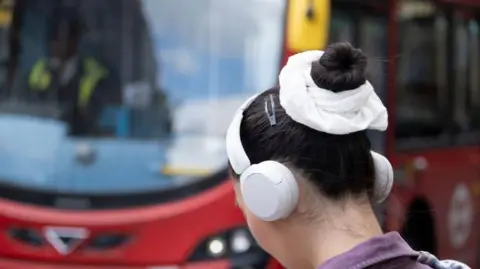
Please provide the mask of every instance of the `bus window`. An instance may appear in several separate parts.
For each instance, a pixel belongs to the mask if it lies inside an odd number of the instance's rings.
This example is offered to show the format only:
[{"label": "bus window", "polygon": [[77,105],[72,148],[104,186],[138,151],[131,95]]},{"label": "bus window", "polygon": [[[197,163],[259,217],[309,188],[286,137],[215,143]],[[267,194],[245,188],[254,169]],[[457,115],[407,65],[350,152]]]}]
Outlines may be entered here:
[{"label": "bus window", "polygon": [[480,25],[478,19],[471,19],[468,26],[469,38],[469,50],[468,50],[470,54],[468,58],[470,62],[469,65],[469,81],[468,79],[469,92],[468,105],[471,122],[471,129],[478,131],[480,130],[480,76],[479,78],[480,70]]},{"label": "bus window", "polygon": [[[145,138],[160,137],[168,132],[168,114],[163,94],[157,87],[155,66],[145,64],[154,58],[153,48],[149,44],[150,40],[140,6],[134,1],[125,1],[120,5],[84,4],[64,1],[56,2],[44,1],[17,5],[12,28],[19,41],[13,47],[9,62],[14,71],[9,75],[13,82],[0,107],[0,111],[18,114],[40,115],[61,120],[67,124],[70,135],[80,137],[116,137]],[[118,15],[123,9],[131,11],[124,15],[118,24]]]},{"label": "bus window", "polygon": [[480,88],[480,80],[478,76],[480,72],[480,55],[479,28],[478,21],[469,14],[464,12],[459,11],[455,13],[454,22],[454,27],[453,64],[452,68],[454,81],[453,94],[453,114],[454,132],[459,135],[456,142],[461,143],[470,143],[471,140],[478,141],[478,134],[473,133],[480,129],[479,123],[480,111],[480,98],[479,94]]},{"label": "bus window", "polygon": [[[396,137],[402,139],[421,138],[423,145],[427,138],[429,142],[442,141],[448,127],[445,118],[448,114],[446,93],[448,89],[446,81],[447,75],[446,57],[447,53],[447,34],[446,29],[447,23],[442,14],[438,13],[434,5],[423,6],[426,2],[422,2],[422,8],[402,6],[399,11],[399,55],[397,61],[397,90]],[[410,5],[417,2],[403,2],[403,5]]]},{"label": "bus window", "polygon": [[377,93],[384,102],[386,99],[386,84],[387,72],[386,68],[387,48],[387,31],[385,18],[379,17],[362,17],[359,23],[359,29],[360,33],[359,38],[359,45],[369,58],[369,64],[367,68],[368,79],[372,84],[374,86]]},{"label": "bus window", "polygon": [[380,97],[384,100],[386,91],[386,73],[385,64],[387,45],[386,22],[384,18],[361,15],[352,11],[350,12],[344,10],[334,9],[332,12],[332,17],[330,31],[329,43],[340,42],[344,41],[356,44],[369,56],[369,64],[367,68],[367,73],[369,81],[375,86],[376,90]]},{"label": "bus window", "polygon": [[467,115],[467,92],[469,85],[468,81],[469,73],[467,72],[469,69],[469,43],[470,43],[468,35],[467,22],[462,18],[461,14],[455,14],[453,28],[454,34],[453,57],[453,76],[454,80],[453,87],[454,98],[453,107],[453,115],[454,129],[461,132],[466,132],[469,128],[469,119]]},{"label": "bus window", "polygon": [[[0,98],[0,123],[9,128],[0,128],[0,140],[9,145],[0,156],[0,160],[11,160],[16,166],[5,161],[0,174],[0,185],[14,183],[35,190],[39,188],[57,193],[104,194],[118,193],[135,196],[147,191],[166,191],[188,195],[224,180],[227,164],[224,151],[224,135],[235,109],[244,102],[246,97],[272,86],[275,82],[281,61],[286,3],[281,0],[270,1],[178,0],[76,0],[43,1],[16,0],[10,28],[8,58],[9,79],[13,81],[7,95]],[[161,198],[176,199],[177,195],[155,196]],[[17,167],[29,167],[28,173]]]},{"label": "bus window", "polygon": [[355,24],[353,19],[348,13],[344,12],[334,9],[332,13],[330,29],[329,43],[332,43],[344,41],[354,43],[355,35],[354,30],[355,32]]}]

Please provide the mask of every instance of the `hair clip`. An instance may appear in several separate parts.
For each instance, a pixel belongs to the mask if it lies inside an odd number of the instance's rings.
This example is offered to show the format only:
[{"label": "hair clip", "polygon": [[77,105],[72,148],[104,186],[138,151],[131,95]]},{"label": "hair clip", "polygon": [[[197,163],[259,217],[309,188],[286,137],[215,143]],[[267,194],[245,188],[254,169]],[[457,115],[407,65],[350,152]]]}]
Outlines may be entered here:
[{"label": "hair clip", "polygon": [[[265,96],[265,112],[267,115],[270,122],[271,127],[272,126],[276,125],[275,107],[274,102],[273,96],[270,93],[269,98]],[[270,103],[271,115],[270,113],[268,105],[269,101],[268,99],[270,99]]]}]

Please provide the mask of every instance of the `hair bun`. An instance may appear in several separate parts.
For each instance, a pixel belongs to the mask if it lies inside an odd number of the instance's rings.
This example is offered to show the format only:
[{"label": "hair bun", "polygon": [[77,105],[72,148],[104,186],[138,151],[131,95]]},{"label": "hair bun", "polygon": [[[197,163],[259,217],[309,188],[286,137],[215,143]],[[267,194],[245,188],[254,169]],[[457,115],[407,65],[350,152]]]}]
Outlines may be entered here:
[{"label": "hair bun", "polygon": [[325,50],[323,55],[319,60],[312,63],[311,75],[313,80],[317,85],[318,87],[330,90],[334,92],[339,92],[357,88],[366,82],[366,76],[367,58],[361,49],[356,48],[347,42],[340,42],[329,45]]}]

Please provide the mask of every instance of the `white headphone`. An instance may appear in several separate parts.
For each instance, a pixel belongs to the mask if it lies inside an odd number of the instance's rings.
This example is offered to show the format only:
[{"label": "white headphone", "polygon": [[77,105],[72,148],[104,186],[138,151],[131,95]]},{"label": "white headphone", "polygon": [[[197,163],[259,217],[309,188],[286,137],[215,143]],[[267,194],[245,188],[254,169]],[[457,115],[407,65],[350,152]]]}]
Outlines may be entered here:
[{"label": "white headphone", "polygon": [[[252,102],[259,96],[257,95],[251,97],[237,110],[231,123],[227,131],[226,140],[226,149],[228,158],[234,172],[240,175],[240,181],[241,191],[244,203],[249,210],[257,217],[265,221],[275,221],[288,217],[297,205],[299,197],[299,192],[298,185],[292,172],[284,165],[278,162],[270,160],[262,162],[258,164],[252,164],[246,154],[241,141],[240,130],[244,112]],[[393,170],[389,161],[382,155],[372,151],[372,155],[375,167],[375,174],[374,201],[381,204],[388,196],[392,187],[393,181]]]}]

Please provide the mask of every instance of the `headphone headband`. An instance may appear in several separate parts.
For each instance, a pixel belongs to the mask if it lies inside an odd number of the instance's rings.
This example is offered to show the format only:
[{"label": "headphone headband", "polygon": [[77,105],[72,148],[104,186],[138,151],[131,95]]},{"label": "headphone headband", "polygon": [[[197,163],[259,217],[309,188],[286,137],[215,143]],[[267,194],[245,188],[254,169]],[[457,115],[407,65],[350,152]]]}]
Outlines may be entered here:
[{"label": "headphone headband", "polygon": [[237,110],[234,115],[233,119],[228,128],[226,136],[226,150],[228,158],[233,169],[235,173],[239,175],[243,173],[251,164],[251,163],[244,149],[241,141],[240,130],[244,112],[249,106],[260,94],[256,94],[247,99]]}]

